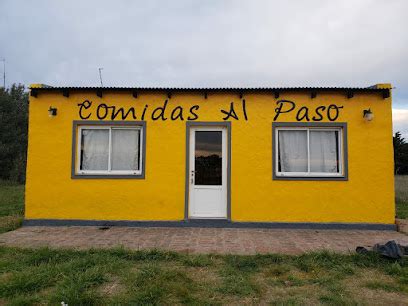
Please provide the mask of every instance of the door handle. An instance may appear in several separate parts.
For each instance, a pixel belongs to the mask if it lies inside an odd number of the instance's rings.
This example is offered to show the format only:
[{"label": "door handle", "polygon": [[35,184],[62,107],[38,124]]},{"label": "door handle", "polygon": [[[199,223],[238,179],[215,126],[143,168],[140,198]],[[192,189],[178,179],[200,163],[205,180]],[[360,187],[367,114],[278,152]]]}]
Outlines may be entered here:
[{"label": "door handle", "polygon": [[194,184],[194,177],[195,179],[194,175],[194,171],[192,169],[191,174],[191,180],[190,178],[191,184]]}]

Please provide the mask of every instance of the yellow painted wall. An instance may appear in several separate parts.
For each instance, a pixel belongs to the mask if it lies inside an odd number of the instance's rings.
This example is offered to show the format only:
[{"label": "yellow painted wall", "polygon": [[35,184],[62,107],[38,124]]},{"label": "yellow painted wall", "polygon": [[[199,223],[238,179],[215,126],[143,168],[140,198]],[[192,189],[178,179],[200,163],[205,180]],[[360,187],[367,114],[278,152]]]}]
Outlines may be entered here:
[{"label": "yellow painted wall", "polygon": [[[152,121],[150,117],[152,109],[162,105],[167,96],[162,93],[140,93],[136,100],[129,92],[104,91],[103,98],[97,97],[94,91],[70,91],[69,99],[57,91],[40,91],[38,97],[30,97],[29,138],[26,192],[26,219],[136,220],[180,220],[184,219],[185,173],[185,145],[186,121]],[[231,208],[233,221],[304,222],[337,222],[394,223],[395,210],[394,205],[391,98],[383,99],[380,93],[356,93],[353,99],[347,99],[344,92],[319,93],[315,99],[310,99],[310,93],[292,93],[282,93],[279,99],[286,99],[296,102],[297,107],[308,106],[311,110],[320,105],[336,104],[344,106],[336,122],[346,122],[348,126],[348,181],[281,181],[272,179],[272,122],[275,114],[276,100],[272,94],[260,93],[246,94],[248,121],[244,120],[240,106],[241,100],[237,94],[229,93],[210,94],[206,100],[202,94],[173,93],[168,105],[168,111],[178,105],[183,106],[187,118],[188,109],[195,104],[200,105],[198,121],[222,121],[221,109],[229,109],[230,102],[234,101],[240,121],[232,120]],[[127,108],[134,106],[139,117],[145,104],[149,104],[147,118],[146,179],[71,179],[72,120],[80,120],[77,105],[86,99],[91,100],[94,106],[103,103]],[[368,123],[362,117],[362,111],[370,107],[376,117]],[[280,115],[278,122],[295,122],[295,112]],[[50,106],[58,107],[58,116],[50,118],[47,111]],[[89,120],[97,120],[94,107],[93,113]]]}]

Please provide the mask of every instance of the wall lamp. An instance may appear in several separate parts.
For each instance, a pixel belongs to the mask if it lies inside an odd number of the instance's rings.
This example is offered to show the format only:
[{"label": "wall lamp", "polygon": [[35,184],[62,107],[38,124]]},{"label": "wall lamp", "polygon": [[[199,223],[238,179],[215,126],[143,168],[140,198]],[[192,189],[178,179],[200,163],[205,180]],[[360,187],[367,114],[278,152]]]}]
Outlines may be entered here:
[{"label": "wall lamp", "polygon": [[367,109],[369,110],[363,110],[363,118],[367,121],[372,121],[374,117],[374,115],[372,111],[370,110],[372,109]]},{"label": "wall lamp", "polygon": [[55,108],[51,106],[50,107],[48,110],[49,117],[53,117],[57,115],[57,108]]}]

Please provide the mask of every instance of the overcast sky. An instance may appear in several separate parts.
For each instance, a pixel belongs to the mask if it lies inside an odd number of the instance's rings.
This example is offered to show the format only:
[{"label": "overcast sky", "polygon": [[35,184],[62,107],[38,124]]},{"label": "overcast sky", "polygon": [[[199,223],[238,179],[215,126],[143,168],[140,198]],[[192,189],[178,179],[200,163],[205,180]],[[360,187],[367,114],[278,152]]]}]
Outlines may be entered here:
[{"label": "overcast sky", "polygon": [[408,139],[408,0],[369,0],[331,1],[325,0],[291,1],[223,0],[115,1],[90,0],[40,1],[0,0],[0,58],[6,58],[7,83],[43,83],[51,85],[99,85],[98,67],[103,67],[104,85],[113,86],[273,86],[368,86],[382,82],[393,83],[394,130],[400,130]]}]

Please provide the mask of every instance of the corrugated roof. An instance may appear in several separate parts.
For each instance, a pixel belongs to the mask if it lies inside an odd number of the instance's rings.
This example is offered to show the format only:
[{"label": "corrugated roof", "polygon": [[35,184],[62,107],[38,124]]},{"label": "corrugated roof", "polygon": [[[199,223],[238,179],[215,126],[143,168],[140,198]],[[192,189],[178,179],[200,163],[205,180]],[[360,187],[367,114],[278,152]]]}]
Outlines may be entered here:
[{"label": "corrugated roof", "polygon": [[33,84],[28,88],[32,89],[51,90],[128,90],[151,91],[284,91],[311,90],[325,90],[364,91],[374,91],[378,90],[391,89],[391,86],[388,84],[378,84],[373,86],[367,87],[113,87],[109,86],[105,87],[93,86],[52,86],[41,84]]},{"label": "corrugated roof", "polygon": [[381,93],[384,99],[391,97],[391,84],[378,84],[368,87],[109,87],[87,86],[80,87],[68,86],[52,86],[41,84],[33,84],[29,87],[31,90],[31,96],[37,97],[38,93],[41,91],[58,91],[62,92],[64,96],[69,97],[71,91],[94,91],[100,97],[102,97],[104,91],[131,91],[135,98],[139,93],[148,92],[162,92],[167,93],[170,98],[173,93],[182,92],[197,92],[204,93],[205,95],[216,92],[231,92],[238,93],[241,95],[248,93],[261,92],[269,92],[274,93],[277,99],[282,92],[309,92],[314,99],[318,92],[324,92],[337,91],[346,93],[348,98],[352,98],[356,92],[374,92]]}]

